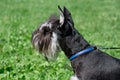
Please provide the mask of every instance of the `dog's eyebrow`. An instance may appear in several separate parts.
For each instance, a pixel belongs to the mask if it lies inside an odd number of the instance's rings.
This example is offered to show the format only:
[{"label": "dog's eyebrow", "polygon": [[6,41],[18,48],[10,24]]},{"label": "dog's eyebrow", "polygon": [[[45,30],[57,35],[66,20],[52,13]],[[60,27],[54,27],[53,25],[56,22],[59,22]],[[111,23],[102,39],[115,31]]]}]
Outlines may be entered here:
[{"label": "dog's eyebrow", "polygon": [[49,26],[48,23],[49,22],[46,22],[42,24],[39,29],[40,30],[45,26]]}]

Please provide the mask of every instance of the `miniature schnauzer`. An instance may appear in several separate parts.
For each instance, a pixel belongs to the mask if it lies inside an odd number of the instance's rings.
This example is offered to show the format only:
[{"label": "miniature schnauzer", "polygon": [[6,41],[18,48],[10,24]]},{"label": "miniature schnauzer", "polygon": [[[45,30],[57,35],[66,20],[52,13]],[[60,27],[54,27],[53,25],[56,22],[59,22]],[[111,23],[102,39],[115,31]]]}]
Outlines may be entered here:
[{"label": "miniature schnauzer", "polygon": [[75,29],[71,14],[68,10],[68,9],[64,7],[63,11],[58,5],[58,7],[60,14],[60,18],[54,17],[53,16],[51,17],[36,30],[33,32],[32,39],[32,43],[35,48],[41,53],[45,56],[46,59],[50,60],[56,58],[58,54],[58,51],[62,50],[71,62],[71,66],[72,66],[74,72],[74,76],[71,77],[71,80],[120,80],[120,59],[117,59],[101,51],[95,47],[90,45],[76,29]]}]

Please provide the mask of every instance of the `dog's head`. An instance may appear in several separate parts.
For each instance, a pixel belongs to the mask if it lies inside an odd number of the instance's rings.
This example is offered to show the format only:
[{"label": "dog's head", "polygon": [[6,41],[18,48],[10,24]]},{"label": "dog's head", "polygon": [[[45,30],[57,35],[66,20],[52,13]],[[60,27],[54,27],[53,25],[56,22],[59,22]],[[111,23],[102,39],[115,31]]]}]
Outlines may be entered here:
[{"label": "dog's head", "polygon": [[59,54],[57,53],[60,49],[59,40],[61,38],[69,35],[72,34],[72,29],[74,25],[70,12],[64,7],[64,10],[62,10],[58,5],[58,7],[60,14],[60,18],[58,19],[57,17],[53,16],[48,19],[48,20],[41,25],[40,25],[38,29],[33,32],[32,37],[32,43],[34,47],[35,48],[47,58],[48,60],[53,59]]}]

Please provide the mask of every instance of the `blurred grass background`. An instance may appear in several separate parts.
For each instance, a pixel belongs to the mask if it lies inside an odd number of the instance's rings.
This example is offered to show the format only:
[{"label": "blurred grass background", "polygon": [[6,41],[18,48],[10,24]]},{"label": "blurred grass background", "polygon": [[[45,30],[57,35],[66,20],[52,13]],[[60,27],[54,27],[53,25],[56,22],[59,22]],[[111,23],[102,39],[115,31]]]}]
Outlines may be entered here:
[{"label": "blurred grass background", "polygon": [[[70,67],[68,66],[70,65],[69,61],[65,56],[63,52],[61,52],[59,57],[58,58],[55,62],[48,62],[40,55],[38,55],[36,51],[32,49],[31,40],[31,35],[33,31],[37,28],[39,24],[47,20],[47,19],[51,14],[55,13],[59,15],[57,7],[58,5],[65,6],[70,10],[74,20],[75,26],[79,31],[85,38],[89,42],[92,44],[100,45],[105,46],[111,46],[120,47],[120,4],[119,6],[120,0],[68,0],[63,0],[65,1],[59,0],[8,0],[0,0],[0,80],[69,80],[70,77],[73,73]],[[115,57],[120,58],[120,50],[106,50],[105,52]]]}]

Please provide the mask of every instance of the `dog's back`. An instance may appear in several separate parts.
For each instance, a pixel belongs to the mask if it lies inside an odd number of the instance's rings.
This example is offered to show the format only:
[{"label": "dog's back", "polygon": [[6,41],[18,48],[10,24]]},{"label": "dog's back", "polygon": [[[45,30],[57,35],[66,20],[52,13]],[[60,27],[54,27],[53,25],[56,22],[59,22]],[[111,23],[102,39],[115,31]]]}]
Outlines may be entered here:
[{"label": "dog's back", "polygon": [[83,80],[120,80],[120,60],[112,57],[105,53],[100,51],[101,50],[96,50],[94,51],[84,55],[77,58],[73,61],[72,62],[73,68],[76,70],[74,70],[76,74],[80,76],[77,76]]}]

